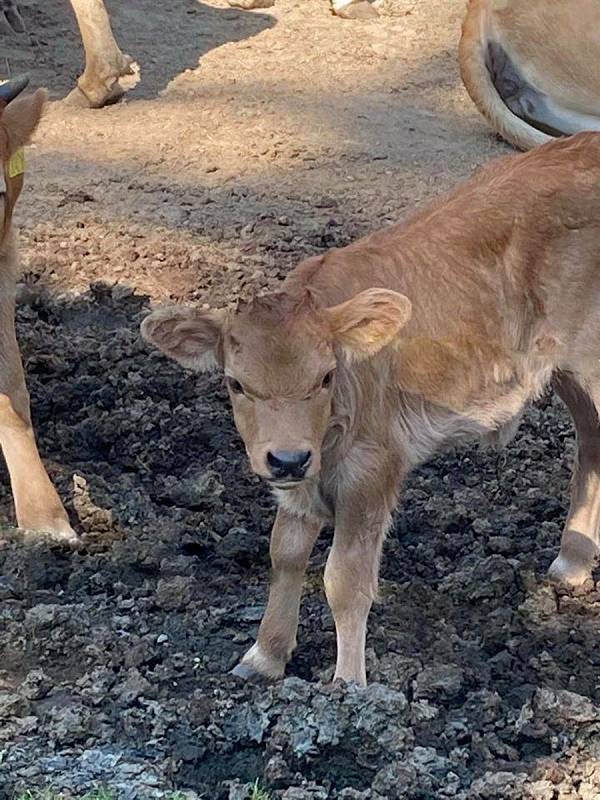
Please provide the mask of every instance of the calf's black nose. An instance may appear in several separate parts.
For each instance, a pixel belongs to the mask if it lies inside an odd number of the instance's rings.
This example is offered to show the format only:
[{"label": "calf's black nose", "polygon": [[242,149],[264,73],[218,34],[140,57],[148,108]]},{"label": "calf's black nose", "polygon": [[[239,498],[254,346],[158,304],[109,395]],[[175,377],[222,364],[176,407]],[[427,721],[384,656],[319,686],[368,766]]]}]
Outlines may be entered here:
[{"label": "calf's black nose", "polygon": [[290,451],[284,450],[277,450],[272,452],[267,452],[267,462],[273,477],[277,479],[284,478],[293,478],[298,479],[303,477],[309,465],[311,458],[311,452],[308,450]]}]

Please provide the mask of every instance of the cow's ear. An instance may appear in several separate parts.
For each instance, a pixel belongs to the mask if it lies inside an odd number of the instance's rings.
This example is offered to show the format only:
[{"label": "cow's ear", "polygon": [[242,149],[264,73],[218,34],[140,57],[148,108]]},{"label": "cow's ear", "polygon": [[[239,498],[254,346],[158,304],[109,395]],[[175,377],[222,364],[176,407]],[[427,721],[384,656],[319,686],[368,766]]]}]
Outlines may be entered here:
[{"label": "cow's ear", "polygon": [[141,324],[141,334],[144,339],[187,368],[197,371],[209,371],[219,367],[219,355],[226,312],[222,310],[203,310],[176,306],[153,311]]},{"label": "cow's ear", "polygon": [[412,307],[407,297],[394,291],[383,289],[369,289],[358,294],[350,300],[325,310],[325,314],[332,332],[334,340],[348,361],[359,361],[373,355],[391,342],[411,317]]},{"label": "cow's ear", "polygon": [[5,151],[3,154],[5,158],[12,156],[17,149],[28,143],[40,121],[47,98],[47,91],[39,88],[35,93],[17,98],[9,103],[1,114],[0,125],[3,133]]}]

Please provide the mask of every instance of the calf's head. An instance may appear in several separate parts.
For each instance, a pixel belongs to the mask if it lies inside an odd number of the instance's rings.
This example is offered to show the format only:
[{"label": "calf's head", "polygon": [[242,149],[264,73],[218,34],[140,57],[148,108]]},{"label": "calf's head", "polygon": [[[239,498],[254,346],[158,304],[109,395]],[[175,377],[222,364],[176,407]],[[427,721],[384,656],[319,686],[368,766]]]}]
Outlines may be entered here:
[{"label": "calf's head", "polygon": [[391,342],[410,317],[411,303],[402,295],[385,289],[370,289],[341,304],[327,308],[317,308],[308,292],[300,297],[281,293],[266,296],[241,305],[234,311],[197,309],[178,307],[156,310],[142,322],[142,336],[186,367],[196,370],[222,368],[231,399],[236,425],[244,441],[253,471],[279,488],[291,487],[320,472],[322,443],[332,414],[337,367],[350,368],[352,364],[373,356]]},{"label": "calf's head", "polygon": [[19,159],[19,151],[29,140],[40,120],[47,95],[45,90],[39,89],[33,94],[15,99],[26,86],[28,82],[28,78],[17,78],[0,85],[0,158],[2,165],[0,172],[0,248],[10,229],[13,211],[23,185],[23,176],[22,153]]}]

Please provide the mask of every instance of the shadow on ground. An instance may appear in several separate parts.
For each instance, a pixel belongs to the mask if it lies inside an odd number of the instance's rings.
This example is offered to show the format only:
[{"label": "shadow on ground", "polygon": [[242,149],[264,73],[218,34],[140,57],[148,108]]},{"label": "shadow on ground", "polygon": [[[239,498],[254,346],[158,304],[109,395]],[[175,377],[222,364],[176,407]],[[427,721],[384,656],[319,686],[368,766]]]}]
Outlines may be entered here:
[{"label": "shadow on ground", "polygon": [[[197,0],[171,0],[167,3],[158,3],[153,0],[125,0],[106,3],[115,37],[122,50],[130,54],[141,66],[142,81],[131,94],[131,98],[152,98],[166,88],[170,81],[187,69],[195,69],[203,56],[213,48],[251,38],[275,23],[269,14],[209,6]],[[42,3],[31,0],[22,0],[20,4],[27,28],[26,34],[0,34],[3,60],[0,69],[1,75],[28,72],[34,85],[47,86],[53,98],[65,95],[75,84],[76,78],[82,72],[84,60],[82,44],[74,15],[68,0],[54,0]]]}]

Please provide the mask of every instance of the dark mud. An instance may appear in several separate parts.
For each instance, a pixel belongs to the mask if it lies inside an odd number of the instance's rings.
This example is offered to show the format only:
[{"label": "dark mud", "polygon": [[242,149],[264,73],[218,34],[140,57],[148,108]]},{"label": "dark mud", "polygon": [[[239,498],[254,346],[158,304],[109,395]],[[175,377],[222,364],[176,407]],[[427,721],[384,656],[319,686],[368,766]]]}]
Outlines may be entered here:
[{"label": "dark mud", "polygon": [[[501,455],[468,448],[445,455],[412,476],[405,490],[405,505],[385,546],[381,602],[372,613],[368,643],[369,689],[330,687],[335,635],[320,583],[329,537],[324,535],[313,556],[302,613],[299,646],[283,683],[272,687],[243,686],[227,674],[254,636],[265,599],[272,500],[247,468],[219,378],[191,375],[146,348],[137,331],[148,301],[127,288],[96,285],[86,295],[58,298],[31,286],[22,290],[18,317],[41,450],[54,456],[50,469],[81,535],[81,544],[72,549],[6,529],[0,542],[0,798],[11,798],[24,787],[51,786],[78,797],[94,785],[108,785],[124,798],[163,797],[176,788],[192,797],[245,798],[256,778],[278,798],[540,798],[596,798],[600,791],[599,594],[591,584],[574,593],[557,593],[544,582],[544,573],[556,552],[566,508],[573,445],[570,424],[558,402],[547,396],[530,411],[515,442]],[[0,511],[12,514],[4,475]]]}]

